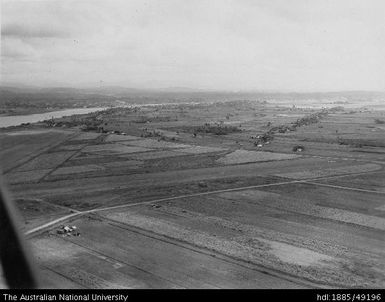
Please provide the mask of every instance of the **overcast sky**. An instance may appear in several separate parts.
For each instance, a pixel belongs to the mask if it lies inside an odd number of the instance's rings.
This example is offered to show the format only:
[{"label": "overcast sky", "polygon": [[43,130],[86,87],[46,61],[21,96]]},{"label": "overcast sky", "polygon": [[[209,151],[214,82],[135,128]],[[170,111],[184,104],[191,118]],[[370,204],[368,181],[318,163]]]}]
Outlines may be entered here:
[{"label": "overcast sky", "polygon": [[178,87],[236,90],[257,89],[322,91],[327,90],[385,90],[385,0],[265,0],[137,0],[75,0],[26,1],[10,0],[1,0],[1,74],[3,83],[8,82],[44,86],[116,85],[141,88]]}]

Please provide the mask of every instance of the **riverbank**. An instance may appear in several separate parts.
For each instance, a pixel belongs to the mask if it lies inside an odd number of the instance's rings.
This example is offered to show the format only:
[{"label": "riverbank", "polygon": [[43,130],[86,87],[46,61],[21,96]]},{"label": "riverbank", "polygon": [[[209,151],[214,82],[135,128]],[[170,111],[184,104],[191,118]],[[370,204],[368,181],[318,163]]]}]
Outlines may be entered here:
[{"label": "riverbank", "polygon": [[[109,288],[134,284],[137,288],[170,287],[198,288],[219,287],[243,288],[320,287],[326,286],[383,288],[385,283],[383,240],[384,236],[383,193],[384,132],[380,121],[385,120],[385,112],[337,110],[319,118],[317,109],[277,107],[263,103],[240,101],[205,104],[150,107],[116,108],[94,113],[66,117],[0,131],[0,158],[9,188],[23,219],[19,227],[26,233],[42,275],[55,287],[93,287]],[[275,137],[262,144],[254,143],[267,131]],[[76,226],[76,233],[62,234],[60,225]]]},{"label": "riverbank", "polygon": [[0,116],[0,128],[4,128],[8,127],[17,126],[25,124],[40,122],[45,120],[57,118],[61,118],[67,116],[77,115],[84,114],[88,114],[94,112],[102,111],[108,109],[107,107],[91,107],[89,108],[81,108],[67,109],[56,111],[52,111],[48,112],[31,114],[27,115],[20,115]]}]

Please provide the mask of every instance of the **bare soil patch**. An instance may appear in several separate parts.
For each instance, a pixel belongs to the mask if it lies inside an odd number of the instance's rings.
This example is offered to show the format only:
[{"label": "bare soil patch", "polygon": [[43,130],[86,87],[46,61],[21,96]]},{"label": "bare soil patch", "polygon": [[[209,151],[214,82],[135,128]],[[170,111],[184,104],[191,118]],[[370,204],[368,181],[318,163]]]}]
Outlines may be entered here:
[{"label": "bare soil patch", "polygon": [[141,147],[127,146],[119,144],[101,144],[97,145],[90,145],[84,148],[83,148],[82,152],[85,153],[89,153],[103,155],[107,155],[126,154],[139,152],[150,151],[154,149],[150,149]]},{"label": "bare soil patch", "polygon": [[165,149],[170,149],[185,148],[189,146],[187,145],[164,141],[160,141],[153,139],[141,139],[143,140],[129,141],[123,143],[126,145],[131,145],[135,146],[148,148]]},{"label": "bare soil patch", "polygon": [[104,170],[104,167],[99,165],[84,165],[80,166],[63,167],[56,169],[52,174],[52,175],[71,174],[82,173],[89,172],[100,171]]},{"label": "bare soil patch", "polygon": [[38,181],[51,171],[50,169],[45,169],[41,170],[36,170],[30,171],[16,172],[8,173],[6,176],[7,182],[11,184],[36,182]]},{"label": "bare soil patch", "polygon": [[104,141],[107,142],[117,142],[131,140],[138,140],[140,137],[128,135],[121,135],[111,134],[107,136]]},{"label": "bare soil patch", "polygon": [[35,158],[29,161],[25,164],[13,170],[19,172],[24,171],[30,171],[40,169],[38,170],[47,169],[51,169],[57,167],[73,155],[76,152],[70,151],[65,151],[61,152],[57,152],[49,153],[42,154]]},{"label": "bare soil patch", "polygon": [[224,164],[239,164],[252,162],[269,161],[280,160],[284,160],[296,158],[301,157],[294,154],[287,154],[258,151],[237,150],[232,152],[217,160],[217,162]]},{"label": "bare soil patch", "polygon": [[377,164],[359,164],[361,165],[356,165],[345,167],[331,168],[325,169],[309,170],[300,172],[280,173],[276,174],[277,176],[290,178],[297,179],[305,179],[321,177],[336,175],[341,175],[345,174],[356,173],[369,172],[379,170],[383,167]]}]

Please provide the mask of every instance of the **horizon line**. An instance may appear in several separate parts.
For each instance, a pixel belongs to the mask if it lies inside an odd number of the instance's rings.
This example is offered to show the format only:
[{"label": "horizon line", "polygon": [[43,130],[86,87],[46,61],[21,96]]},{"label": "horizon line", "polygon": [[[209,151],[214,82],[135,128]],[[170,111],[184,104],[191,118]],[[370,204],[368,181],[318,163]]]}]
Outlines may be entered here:
[{"label": "horizon line", "polygon": [[197,93],[201,92],[234,93],[299,93],[303,94],[308,93],[356,93],[360,92],[371,93],[385,93],[385,90],[359,89],[351,90],[347,89],[335,90],[331,89],[319,90],[298,89],[294,90],[288,89],[268,89],[258,88],[236,89],[205,88],[196,88],[181,86],[158,87],[154,88],[146,87],[136,87],[120,85],[85,85],[79,86],[64,84],[55,86],[53,85],[46,86],[29,84],[13,83],[0,83],[0,88],[12,88],[21,89],[25,88],[38,89],[76,89],[80,90],[95,89],[120,89],[135,90],[139,92],[186,92]]}]

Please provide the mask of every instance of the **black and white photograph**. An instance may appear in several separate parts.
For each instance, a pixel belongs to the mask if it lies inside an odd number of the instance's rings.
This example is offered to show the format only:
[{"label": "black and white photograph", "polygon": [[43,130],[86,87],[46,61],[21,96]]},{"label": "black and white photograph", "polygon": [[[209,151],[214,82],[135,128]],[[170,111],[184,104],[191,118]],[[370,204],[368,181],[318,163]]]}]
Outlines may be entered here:
[{"label": "black and white photograph", "polygon": [[[344,295],[314,296],[314,301],[382,301],[381,290],[385,289],[385,0],[1,0],[0,159],[0,289],[103,290],[154,289],[353,290],[374,290],[370,295],[358,297],[344,291]],[[71,297],[76,301],[128,301],[126,296],[85,296]],[[49,296],[28,297],[29,301],[52,301]],[[4,301],[24,301],[3,294]]]}]

